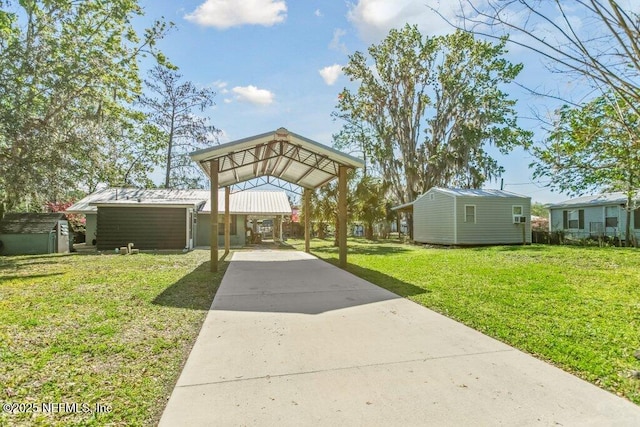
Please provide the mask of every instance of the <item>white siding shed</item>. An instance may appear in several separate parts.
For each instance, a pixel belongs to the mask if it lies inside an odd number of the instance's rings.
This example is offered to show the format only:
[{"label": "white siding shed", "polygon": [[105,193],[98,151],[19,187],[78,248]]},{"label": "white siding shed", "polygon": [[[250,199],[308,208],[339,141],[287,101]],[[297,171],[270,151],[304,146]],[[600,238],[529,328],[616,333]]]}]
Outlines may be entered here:
[{"label": "white siding shed", "polygon": [[530,197],[499,190],[432,188],[414,201],[413,207],[414,241],[422,243],[450,245],[482,245],[531,243],[531,201]]}]

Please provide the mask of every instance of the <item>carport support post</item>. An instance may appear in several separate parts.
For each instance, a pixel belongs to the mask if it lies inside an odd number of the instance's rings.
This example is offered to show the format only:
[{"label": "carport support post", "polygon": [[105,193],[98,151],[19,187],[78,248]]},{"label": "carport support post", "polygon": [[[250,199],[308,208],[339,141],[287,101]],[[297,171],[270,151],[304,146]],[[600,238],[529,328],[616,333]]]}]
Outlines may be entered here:
[{"label": "carport support post", "polygon": [[305,188],[304,191],[304,225],[305,247],[305,252],[310,254],[310,218],[311,214],[310,209],[310,198],[312,189]]},{"label": "carport support post", "polygon": [[209,161],[210,173],[210,188],[211,210],[211,225],[210,238],[211,242],[210,257],[210,268],[211,272],[218,272],[218,188],[219,184],[218,175],[219,161],[215,159]]},{"label": "carport support post", "polygon": [[339,256],[339,267],[345,268],[347,264],[347,166],[339,166],[338,183],[338,234]]},{"label": "carport support post", "polygon": [[225,189],[225,226],[224,233],[225,233],[224,237],[225,247],[225,256],[229,254],[230,248],[230,231],[231,227],[230,206],[230,188],[228,185]]}]

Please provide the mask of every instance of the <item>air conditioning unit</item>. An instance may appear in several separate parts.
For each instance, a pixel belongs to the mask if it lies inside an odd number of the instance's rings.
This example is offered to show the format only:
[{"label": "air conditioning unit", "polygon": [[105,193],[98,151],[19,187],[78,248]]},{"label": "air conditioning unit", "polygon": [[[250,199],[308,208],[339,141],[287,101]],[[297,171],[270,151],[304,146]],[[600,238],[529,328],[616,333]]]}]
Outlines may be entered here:
[{"label": "air conditioning unit", "polygon": [[526,217],[524,216],[514,216],[513,219],[513,223],[515,224],[526,223]]}]

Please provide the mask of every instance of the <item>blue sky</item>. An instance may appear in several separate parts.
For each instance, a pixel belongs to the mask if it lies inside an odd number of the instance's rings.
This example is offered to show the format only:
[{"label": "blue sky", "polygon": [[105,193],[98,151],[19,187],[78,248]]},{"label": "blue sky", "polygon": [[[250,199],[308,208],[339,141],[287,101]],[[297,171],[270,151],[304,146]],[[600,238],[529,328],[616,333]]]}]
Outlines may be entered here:
[{"label": "blue sky", "polygon": [[[454,17],[454,2],[427,0],[364,0],[340,1],[302,0],[209,0],[163,1],[141,0],[147,18],[137,24],[141,27],[162,16],[177,26],[158,45],[185,78],[198,85],[213,87],[217,93],[214,107],[207,112],[215,126],[222,130],[222,143],[274,130],[281,127],[328,145],[341,125],[331,118],[340,91],[351,84],[339,69],[348,62],[348,56],[357,50],[365,52],[368,46],[383,39],[391,28],[400,28],[406,23],[416,24],[425,35],[442,34],[453,30],[426,5],[431,4],[446,16]],[[566,195],[551,192],[542,182],[533,182],[528,165],[532,159],[523,150],[516,150],[507,156],[495,155],[507,171],[503,176],[505,190],[531,196],[533,201],[548,203],[568,199]],[[522,49],[512,49],[509,55],[510,61],[525,63],[525,70],[518,79],[521,84],[540,89],[552,85],[564,90],[575,90],[557,74],[553,75],[544,68],[539,58]],[[523,128],[534,130],[541,139],[540,124],[530,118],[533,110],[544,113],[555,106],[551,100],[530,95],[514,84],[505,89],[517,100]],[[499,188],[501,182],[490,182],[486,188]]]}]

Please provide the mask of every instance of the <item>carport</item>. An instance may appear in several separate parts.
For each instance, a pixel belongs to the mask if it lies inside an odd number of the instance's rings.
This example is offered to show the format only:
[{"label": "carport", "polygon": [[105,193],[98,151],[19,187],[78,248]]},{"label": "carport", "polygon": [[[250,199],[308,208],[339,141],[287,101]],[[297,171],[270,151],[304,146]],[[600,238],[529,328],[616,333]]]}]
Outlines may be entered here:
[{"label": "carport", "polygon": [[[347,260],[347,212],[346,199],[348,170],[363,167],[364,163],[359,159],[292,132],[280,127],[277,131],[269,132],[201,150],[192,153],[191,158],[198,163],[210,180],[212,212],[217,212],[217,192],[220,187],[225,187],[225,254],[229,252],[230,215],[228,209],[228,200],[232,187],[242,183],[251,183],[237,189],[245,189],[268,184],[292,191],[291,183],[303,189],[305,244],[305,251],[310,252],[310,220],[308,214],[311,210],[310,201],[311,192],[338,178],[338,225],[339,265],[345,268]],[[211,215],[211,271],[217,271],[219,258],[217,238],[212,234],[218,231],[218,215]]]}]

